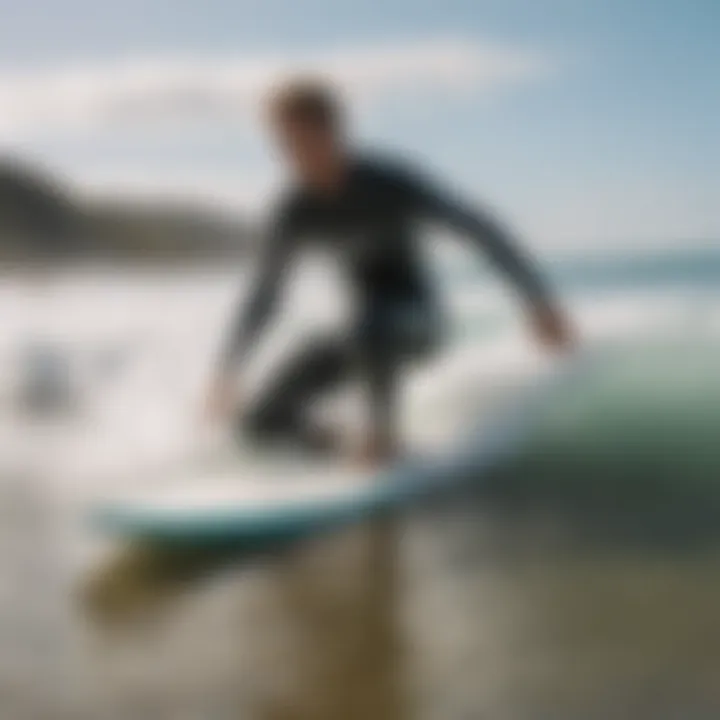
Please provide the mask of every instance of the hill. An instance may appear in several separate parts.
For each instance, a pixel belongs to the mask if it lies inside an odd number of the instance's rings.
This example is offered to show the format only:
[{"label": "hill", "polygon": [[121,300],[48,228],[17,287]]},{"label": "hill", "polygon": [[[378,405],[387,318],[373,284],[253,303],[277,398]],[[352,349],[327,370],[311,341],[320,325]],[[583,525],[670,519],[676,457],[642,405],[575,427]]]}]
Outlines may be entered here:
[{"label": "hill", "polygon": [[142,202],[118,199],[111,201],[94,201],[77,196],[47,172],[15,160],[0,160],[0,262],[17,262],[47,260],[59,262],[76,259],[161,260],[202,259],[245,254],[256,235],[250,225],[203,204]]}]

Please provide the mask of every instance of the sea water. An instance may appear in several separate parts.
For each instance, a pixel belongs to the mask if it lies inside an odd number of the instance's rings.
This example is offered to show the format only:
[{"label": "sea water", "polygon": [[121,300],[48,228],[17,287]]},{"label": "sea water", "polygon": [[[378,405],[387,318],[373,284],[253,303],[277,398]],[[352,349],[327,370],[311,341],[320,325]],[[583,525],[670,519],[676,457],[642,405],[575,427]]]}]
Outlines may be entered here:
[{"label": "sea water", "polygon": [[[720,713],[720,627],[715,619],[720,594],[712,533],[698,546],[657,546],[623,533],[627,525],[645,523],[638,513],[620,527],[612,521],[622,486],[641,476],[644,504],[665,503],[652,522],[666,521],[691,474],[693,487],[690,507],[713,505],[719,463],[707,425],[717,417],[717,378],[708,359],[720,334],[720,256],[705,248],[678,256],[657,253],[594,263],[564,259],[550,265],[583,345],[614,356],[615,385],[599,386],[589,412],[571,408],[537,439],[541,448],[493,480],[492,498],[472,492],[295,547],[271,549],[260,557],[230,551],[214,554],[116,548],[82,522],[89,505],[126,484],[149,483],[205,446],[207,430],[200,417],[203,394],[226,327],[248,284],[244,269],[194,268],[170,270],[83,268],[36,280],[6,274],[0,283],[0,535],[0,707],[3,718],[63,718],[459,718],[707,718]],[[433,366],[413,371],[404,412],[407,425],[430,443],[455,422],[492,421],[493,409],[548,361],[534,346],[512,294],[490,277],[448,264],[441,273],[453,319],[453,345]],[[283,354],[315,332],[338,326],[347,307],[338,279],[320,262],[303,268],[290,286],[285,311],[252,365],[249,392],[261,386]],[[52,348],[72,401],[52,412],[24,407],[18,388],[31,381],[24,353],[39,343]],[[617,456],[618,441],[644,431],[643,454]],[[578,541],[577,526],[588,524],[587,506],[603,510],[593,515],[593,540]],[[654,455],[662,455],[662,492],[655,493]],[[517,505],[542,512],[506,513]]]}]

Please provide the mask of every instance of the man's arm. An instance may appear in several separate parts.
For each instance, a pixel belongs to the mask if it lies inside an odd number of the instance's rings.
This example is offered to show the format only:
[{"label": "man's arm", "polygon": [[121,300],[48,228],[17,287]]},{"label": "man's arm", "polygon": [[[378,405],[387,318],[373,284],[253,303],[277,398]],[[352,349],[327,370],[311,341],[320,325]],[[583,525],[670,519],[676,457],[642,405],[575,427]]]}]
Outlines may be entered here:
[{"label": "man's arm", "polygon": [[571,331],[550,290],[537,270],[533,261],[522,253],[508,231],[487,213],[468,208],[465,204],[416,175],[404,173],[400,183],[407,195],[410,205],[419,215],[437,221],[471,238],[496,266],[508,276],[524,298],[527,310],[531,317],[536,335],[544,343],[556,346],[567,346],[572,343]]},{"label": "man's arm", "polygon": [[536,268],[534,262],[519,249],[509,231],[488,213],[472,208],[419,177],[411,177],[409,181],[409,191],[412,195],[413,202],[420,215],[441,223],[471,239],[490,259],[492,263],[508,276],[527,301],[534,305],[540,304],[547,305],[551,304],[551,293]]},{"label": "man's arm", "polygon": [[226,375],[238,366],[245,358],[274,314],[290,258],[292,241],[290,230],[287,222],[280,220],[275,226],[262,254],[257,276],[248,299],[243,303],[233,322],[221,356],[221,374]]},{"label": "man's arm", "polygon": [[489,258],[491,262],[508,276],[526,300],[533,305],[551,305],[551,293],[535,266],[534,261],[520,250],[510,233],[493,218],[487,214],[469,210],[455,202],[436,200],[433,209],[438,219],[442,220],[450,227],[463,233],[476,242]]}]

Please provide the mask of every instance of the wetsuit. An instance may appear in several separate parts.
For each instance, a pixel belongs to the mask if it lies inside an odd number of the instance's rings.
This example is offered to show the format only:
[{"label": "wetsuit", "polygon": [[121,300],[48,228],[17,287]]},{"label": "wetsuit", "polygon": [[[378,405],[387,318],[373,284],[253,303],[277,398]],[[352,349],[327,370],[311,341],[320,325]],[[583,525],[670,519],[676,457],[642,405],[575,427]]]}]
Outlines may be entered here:
[{"label": "wetsuit", "polygon": [[382,431],[391,434],[395,425],[392,415],[400,370],[406,361],[427,357],[442,343],[442,313],[417,242],[416,224],[423,220],[435,221],[470,238],[514,282],[529,303],[547,302],[547,293],[532,264],[518,253],[504,231],[487,216],[471,211],[414,172],[393,161],[375,158],[354,158],[341,188],[330,197],[318,195],[307,189],[295,188],[286,196],[276,214],[255,287],[234,324],[224,357],[226,370],[237,363],[253,345],[275,309],[286,271],[295,253],[309,241],[327,244],[344,262],[355,298],[355,311],[346,333],[333,337],[312,339],[291,359],[243,419],[242,428],[259,437],[289,434],[301,439],[307,427],[304,410],[309,401],[342,382],[358,376],[366,381],[375,421]]}]

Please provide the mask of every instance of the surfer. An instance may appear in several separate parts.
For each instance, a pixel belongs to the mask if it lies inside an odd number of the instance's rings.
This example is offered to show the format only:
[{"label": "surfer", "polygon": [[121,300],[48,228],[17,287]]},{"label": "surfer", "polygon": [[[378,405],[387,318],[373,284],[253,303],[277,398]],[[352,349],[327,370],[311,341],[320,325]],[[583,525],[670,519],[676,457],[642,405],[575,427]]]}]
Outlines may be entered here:
[{"label": "surfer", "polygon": [[[208,399],[210,415],[226,418],[240,411],[241,431],[258,441],[290,439],[313,451],[338,448],[336,435],[312,423],[306,410],[310,401],[354,377],[363,380],[372,413],[368,429],[358,451],[363,459],[372,463],[388,460],[399,450],[397,400],[404,369],[412,362],[429,358],[443,347],[444,317],[417,242],[416,224],[424,220],[435,222],[466,237],[500,269],[518,289],[533,331],[542,344],[561,349],[571,344],[571,333],[565,318],[532,262],[521,253],[505,229],[489,215],[468,207],[409,165],[396,159],[359,152],[351,140],[341,102],[332,89],[320,81],[306,79],[289,82],[273,94],[268,105],[268,124],[292,179],[275,212],[255,285],[231,328]],[[310,339],[289,361],[251,407],[244,403],[242,379],[236,376],[275,310],[289,266],[308,240],[324,243],[344,264],[355,304],[346,333]]]}]

